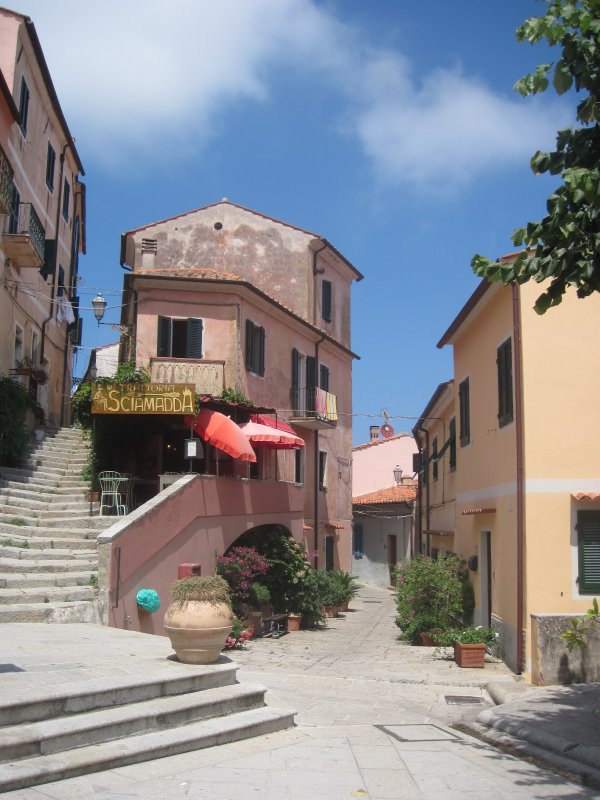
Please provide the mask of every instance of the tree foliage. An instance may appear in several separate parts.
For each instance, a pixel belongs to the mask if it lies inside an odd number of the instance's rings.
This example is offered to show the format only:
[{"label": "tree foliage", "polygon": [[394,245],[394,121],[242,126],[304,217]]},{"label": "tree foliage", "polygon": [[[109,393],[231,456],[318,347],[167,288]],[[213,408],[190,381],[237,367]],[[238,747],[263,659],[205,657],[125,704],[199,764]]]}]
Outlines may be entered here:
[{"label": "tree foliage", "polygon": [[521,284],[533,279],[537,282],[550,281],[535,303],[535,310],[540,314],[560,303],[568,287],[576,287],[577,297],[584,298],[600,290],[600,126],[600,0],[544,0],[548,6],[545,15],[526,20],[516,33],[518,41],[535,43],[545,40],[549,45],[561,47],[561,57],[553,63],[543,64],[515,84],[515,89],[525,96],[542,93],[551,85],[560,96],[572,89],[582,96],[576,108],[579,126],[558,131],[555,152],[535,152],[530,166],[535,174],[561,175],[562,183],[547,199],[547,215],[541,220],[517,229],[511,237],[515,246],[526,248],[513,260],[500,263],[475,254],[471,264],[476,274],[489,280]]}]

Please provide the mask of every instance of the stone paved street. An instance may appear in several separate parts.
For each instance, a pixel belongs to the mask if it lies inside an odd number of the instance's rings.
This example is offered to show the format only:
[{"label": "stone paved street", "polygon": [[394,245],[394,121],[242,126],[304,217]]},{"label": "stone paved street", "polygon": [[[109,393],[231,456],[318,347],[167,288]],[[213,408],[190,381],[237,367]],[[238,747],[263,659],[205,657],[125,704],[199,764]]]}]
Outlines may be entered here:
[{"label": "stone paved street", "polygon": [[[515,680],[503,664],[489,662],[484,670],[460,670],[453,662],[433,656],[433,649],[408,647],[397,642],[391,594],[373,589],[363,589],[352,611],[320,631],[295,633],[276,639],[261,639],[233,656],[240,666],[239,681],[257,681],[268,687],[268,705],[297,708],[297,727],[288,731],[46,785],[34,789],[5,793],[5,798],[29,800],[84,798],[119,800],[126,798],[194,798],[210,800],[244,800],[254,797],[269,800],[294,800],[301,798],[391,800],[489,797],[511,800],[555,797],[574,799],[599,797],[598,792],[497,750],[451,727],[453,723],[472,718],[491,702],[485,690],[486,683]],[[482,701],[465,705],[449,704],[446,699],[463,696]]]}]

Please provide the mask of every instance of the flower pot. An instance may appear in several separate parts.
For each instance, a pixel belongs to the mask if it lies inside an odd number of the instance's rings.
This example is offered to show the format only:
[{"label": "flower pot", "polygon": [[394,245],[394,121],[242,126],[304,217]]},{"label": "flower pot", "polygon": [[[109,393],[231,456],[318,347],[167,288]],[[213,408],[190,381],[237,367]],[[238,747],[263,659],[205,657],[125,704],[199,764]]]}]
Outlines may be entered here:
[{"label": "flower pot", "polygon": [[440,642],[436,638],[436,633],[441,635],[442,631],[440,630],[433,630],[425,632],[420,632],[419,635],[421,642],[421,646],[436,647],[440,646]]},{"label": "flower pot", "polygon": [[287,624],[287,628],[288,632],[296,632],[300,630],[301,619],[301,615],[297,614],[289,614]]},{"label": "flower pot", "polygon": [[468,668],[484,668],[485,664],[485,656],[487,648],[487,644],[463,644],[459,642],[454,642],[454,658],[459,667]]},{"label": "flower pot", "polygon": [[234,618],[231,610],[225,602],[212,604],[204,601],[189,599],[182,602],[173,602],[166,611],[164,626],[179,660],[185,663],[198,664],[206,664],[216,662],[232,628]]},{"label": "flower pot", "polygon": [[349,602],[347,599],[339,608],[340,612],[344,613],[347,612],[348,612],[349,606]]},{"label": "flower pot", "polygon": [[338,606],[323,606],[323,615],[327,618],[335,618],[338,614]]}]

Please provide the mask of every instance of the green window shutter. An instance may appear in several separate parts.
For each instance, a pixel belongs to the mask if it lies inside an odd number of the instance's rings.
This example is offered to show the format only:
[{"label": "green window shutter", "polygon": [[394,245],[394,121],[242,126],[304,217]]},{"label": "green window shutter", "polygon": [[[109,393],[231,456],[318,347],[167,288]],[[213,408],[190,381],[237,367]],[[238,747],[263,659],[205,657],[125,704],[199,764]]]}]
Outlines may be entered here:
[{"label": "green window shutter", "polygon": [[579,511],[577,517],[577,524],[579,555],[579,592],[585,594],[595,594],[600,593],[600,511]]},{"label": "green window shutter", "polygon": [[305,405],[306,411],[315,411],[315,389],[317,385],[317,364],[316,359],[312,356],[307,356],[306,361],[306,401]]},{"label": "green window shutter", "polygon": [[171,320],[172,319],[160,316],[158,318],[157,357],[171,357],[172,337],[172,333]]},{"label": "green window shutter", "polygon": [[292,407],[295,412],[299,409],[299,366],[300,362],[299,351],[293,347],[291,355],[291,395]]},{"label": "green window shutter", "polygon": [[245,365],[248,370],[253,370],[254,364],[253,358],[254,354],[254,323],[247,318],[245,328]]},{"label": "green window shutter", "polygon": [[23,134],[26,135],[28,123],[28,113],[30,97],[30,93],[25,79],[22,76],[21,85],[19,111],[19,124]]},{"label": "green window shutter", "polygon": [[500,428],[513,421],[513,391],[512,368],[512,343],[510,338],[498,348],[497,353],[498,391],[498,419]]},{"label": "green window shutter", "polygon": [[460,445],[464,446],[470,443],[470,399],[469,380],[467,377],[459,386],[460,428]]},{"label": "green window shutter", "polygon": [[331,321],[332,317],[332,285],[330,281],[323,279],[322,282],[322,318],[326,321]]},{"label": "green window shutter", "polygon": [[202,359],[202,342],[203,322],[201,319],[193,318],[188,318],[187,322],[186,339],[186,358]]},{"label": "green window shutter", "polygon": [[50,276],[55,274],[56,266],[56,239],[45,239],[44,250],[44,263],[40,269],[40,273],[45,281]]},{"label": "green window shutter", "polygon": [[456,468],[456,421],[455,417],[451,417],[449,425],[449,437],[450,445],[449,466],[451,471],[454,471]]},{"label": "green window shutter", "polygon": [[329,369],[326,365],[320,364],[320,388],[328,392],[329,390]]},{"label": "green window shutter", "polygon": [[65,272],[63,267],[59,264],[58,273],[58,278],[57,297],[61,297],[64,295],[65,285],[64,281],[65,277]]},{"label": "green window shutter", "polygon": [[266,336],[264,327],[260,327],[258,330],[258,360],[257,371],[260,376],[264,376],[265,370],[265,340]]},{"label": "green window shutter", "polygon": [[437,435],[433,437],[432,446],[432,477],[434,481],[437,481],[439,476],[439,469],[438,465],[439,461],[438,452],[438,440]]}]

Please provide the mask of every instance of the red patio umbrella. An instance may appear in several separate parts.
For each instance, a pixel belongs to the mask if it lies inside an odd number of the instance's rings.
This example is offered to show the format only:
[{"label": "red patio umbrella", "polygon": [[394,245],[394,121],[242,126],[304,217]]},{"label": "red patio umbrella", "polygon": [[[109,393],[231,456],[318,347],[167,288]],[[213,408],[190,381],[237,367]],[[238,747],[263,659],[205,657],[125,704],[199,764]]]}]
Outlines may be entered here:
[{"label": "red patio umbrella", "polygon": [[271,426],[250,421],[241,425],[240,428],[254,446],[263,446],[275,449],[292,449],[304,446],[304,440],[293,433],[288,432]]},{"label": "red patio umbrella", "polygon": [[256,456],[247,437],[236,423],[224,414],[210,409],[203,409],[194,417],[187,416],[185,420],[187,425],[192,424],[194,430],[201,438],[220,450],[241,461],[257,462]]}]

